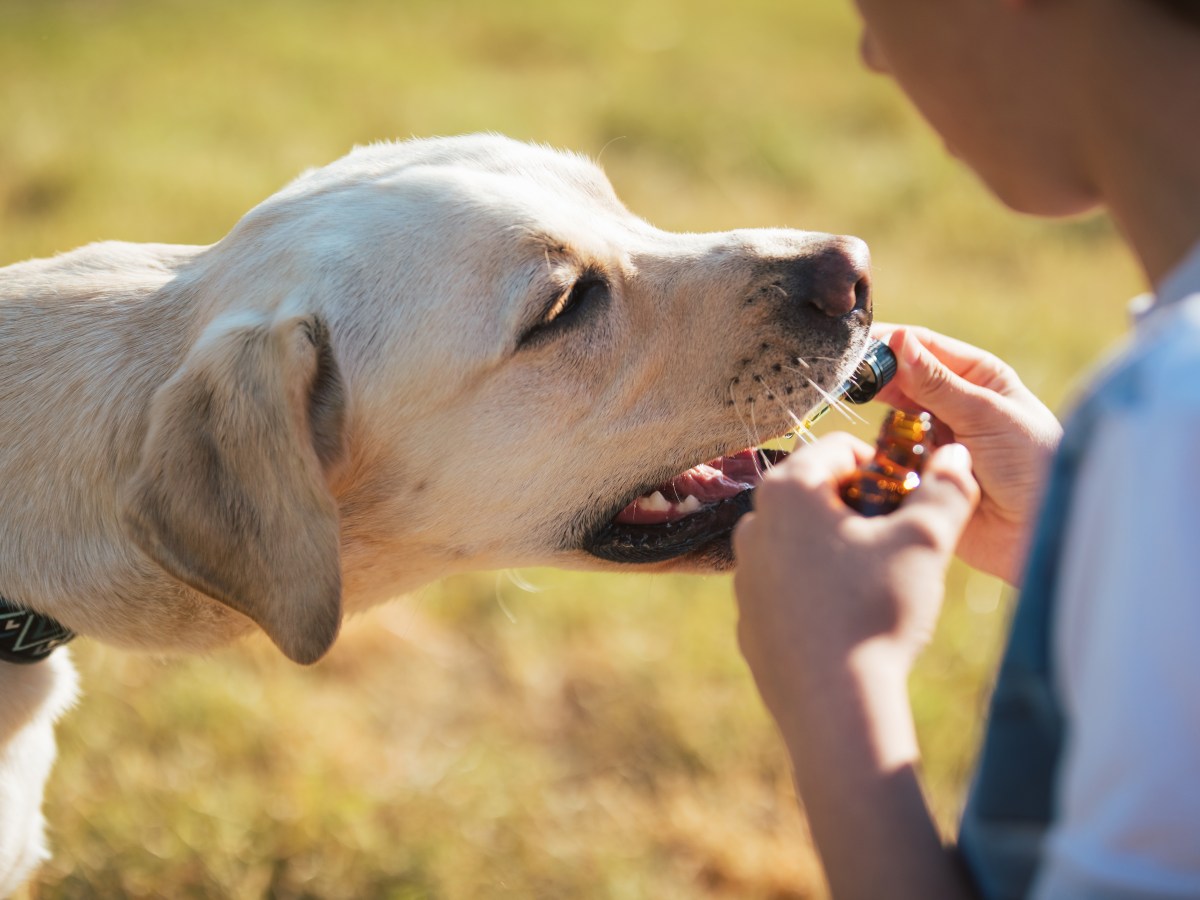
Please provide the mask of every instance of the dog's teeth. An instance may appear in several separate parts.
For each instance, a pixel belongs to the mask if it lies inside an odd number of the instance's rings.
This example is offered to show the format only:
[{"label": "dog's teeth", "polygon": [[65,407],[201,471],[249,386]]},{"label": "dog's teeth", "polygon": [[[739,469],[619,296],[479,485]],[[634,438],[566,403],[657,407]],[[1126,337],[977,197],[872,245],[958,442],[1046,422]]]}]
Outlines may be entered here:
[{"label": "dog's teeth", "polygon": [[642,498],[638,502],[639,508],[646,511],[659,512],[665,512],[669,510],[671,505],[660,491],[656,491],[651,494]]},{"label": "dog's teeth", "polygon": [[688,515],[699,510],[702,504],[696,496],[689,495],[680,502],[673,503],[665,497],[661,491],[656,491],[638,499],[636,503],[637,509],[642,512],[659,513],[672,513],[678,516]]}]

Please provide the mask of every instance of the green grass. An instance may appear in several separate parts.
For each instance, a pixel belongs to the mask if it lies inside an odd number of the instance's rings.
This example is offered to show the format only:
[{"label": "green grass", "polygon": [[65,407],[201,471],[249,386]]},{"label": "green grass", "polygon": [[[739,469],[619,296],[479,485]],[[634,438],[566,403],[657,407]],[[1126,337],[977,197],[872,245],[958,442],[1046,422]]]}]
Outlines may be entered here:
[{"label": "green grass", "polygon": [[[1107,222],[1038,223],[1003,212],[941,148],[887,82],[862,72],[856,60],[856,24],[844,1],[622,0],[504,4],[472,0],[6,0],[0,21],[0,265],[102,239],[208,243],[220,237],[243,212],[305,168],[337,158],[356,142],[487,129],[597,155],[630,208],[664,228],[693,231],[774,224],[861,235],[873,246],[879,317],[929,324],[1006,356],[1048,401],[1059,406],[1082,371],[1123,328],[1122,300],[1140,287]],[[310,670],[291,666],[260,639],[203,659],[157,661],[78,643],[87,697],[62,725],[62,756],[47,797],[55,854],[29,893],[38,898],[134,897],[411,898],[793,898],[825,895],[777,738],[737,652],[729,579],[599,576],[540,571],[521,573],[538,591],[493,574],[449,579],[354,622],[329,658]],[[997,582],[956,566],[940,631],[912,683],[931,801],[944,828],[952,830],[979,732],[982,707],[1009,603]]]}]

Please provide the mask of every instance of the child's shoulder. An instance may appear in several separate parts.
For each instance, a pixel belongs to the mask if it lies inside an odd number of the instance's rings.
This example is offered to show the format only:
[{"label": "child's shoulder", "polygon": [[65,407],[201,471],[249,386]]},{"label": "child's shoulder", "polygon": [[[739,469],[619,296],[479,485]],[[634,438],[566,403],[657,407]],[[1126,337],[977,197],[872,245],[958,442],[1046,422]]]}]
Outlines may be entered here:
[{"label": "child's shoulder", "polygon": [[1138,379],[1145,394],[1162,403],[1173,406],[1183,404],[1200,410],[1200,289],[1195,293],[1150,312],[1140,327],[1137,338],[1131,349],[1132,364],[1138,369]]}]

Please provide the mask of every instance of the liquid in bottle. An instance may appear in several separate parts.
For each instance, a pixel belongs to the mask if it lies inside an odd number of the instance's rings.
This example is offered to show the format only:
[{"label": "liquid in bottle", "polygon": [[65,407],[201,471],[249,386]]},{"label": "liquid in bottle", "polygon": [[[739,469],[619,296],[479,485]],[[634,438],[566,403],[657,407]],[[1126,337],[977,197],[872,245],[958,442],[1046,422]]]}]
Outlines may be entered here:
[{"label": "liquid in bottle", "polygon": [[890,513],[899,506],[907,494],[919,485],[921,472],[927,457],[932,448],[932,418],[928,412],[908,413],[898,410],[891,410],[885,419],[876,444],[875,456],[869,463],[859,469],[840,486],[840,495],[846,504],[866,517]]}]

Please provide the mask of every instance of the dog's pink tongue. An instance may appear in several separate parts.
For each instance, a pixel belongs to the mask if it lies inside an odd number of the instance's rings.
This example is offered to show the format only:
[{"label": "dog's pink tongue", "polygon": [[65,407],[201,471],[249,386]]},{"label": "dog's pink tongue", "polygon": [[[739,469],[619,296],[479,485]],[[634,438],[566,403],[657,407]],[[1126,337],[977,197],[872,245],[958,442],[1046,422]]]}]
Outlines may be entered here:
[{"label": "dog's pink tongue", "polygon": [[761,479],[760,465],[753,450],[745,451],[695,466],[637,499],[622,510],[615,518],[616,523],[652,525],[678,520],[698,511],[704,506],[728,498],[757,485]]}]

